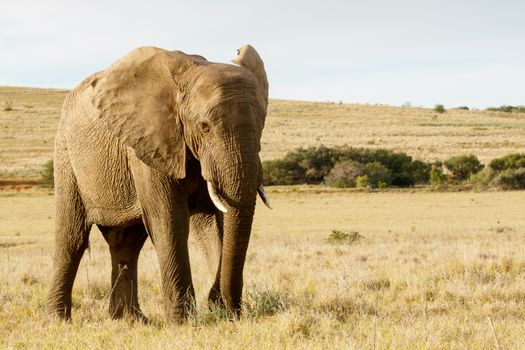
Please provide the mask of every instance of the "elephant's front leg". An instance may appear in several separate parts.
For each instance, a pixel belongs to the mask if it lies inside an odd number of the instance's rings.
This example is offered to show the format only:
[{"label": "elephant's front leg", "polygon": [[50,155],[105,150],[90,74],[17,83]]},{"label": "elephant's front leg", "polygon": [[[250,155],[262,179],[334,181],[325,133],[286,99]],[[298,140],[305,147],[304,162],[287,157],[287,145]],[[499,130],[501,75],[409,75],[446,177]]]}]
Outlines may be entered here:
[{"label": "elephant's front leg", "polygon": [[187,243],[189,226],[189,216],[187,208],[176,208],[173,212],[164,210],[157,208],[152,210],[148,209],[144,210],[144,220],[152,241],[157,253],[161,276],[167,320],[178,323],[186,319],[195,307],[195,296],[192,281]]},{"label": "elephant's front leg", "polygon": [[190,223],[190,229],[198,244],[201,248],[206,259],[210,275],[214,277],[214,282],[210,290],[208,298],[210,305],[217,304],[222,304],[220,289],[220,265],[222,249],[223,226],[222,213],[195,212],[191,214]]},{"label": "elephant's front leg", "polygon": [[138,198],[142,209],[143,222],[150,237],[157,253],[159,263],[166,314],[168,320],[177,323],[183,321],[194,308],[195,304],[188,250],[189,214],[187,198],[178,181],[170,177],[163,175],[141,163],[136,163],[137,167],[132,169]]}]

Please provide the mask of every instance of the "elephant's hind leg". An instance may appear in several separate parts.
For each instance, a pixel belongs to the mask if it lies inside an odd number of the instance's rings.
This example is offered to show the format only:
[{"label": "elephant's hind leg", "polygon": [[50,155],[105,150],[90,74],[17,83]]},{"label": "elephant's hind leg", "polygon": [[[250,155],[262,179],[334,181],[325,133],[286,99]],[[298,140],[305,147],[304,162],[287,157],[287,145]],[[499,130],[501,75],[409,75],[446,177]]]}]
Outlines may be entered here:
[{"label": "elephant's hind leg", "polygon": [[147,237],[147,233],[142,223],[124,229],[99,227],[105,239],[109,245],[112,263],[111,288],[109,311],[111,317],[117,319],[128,316],[146,321],[145,317],[141,312],[138,300],[137,281],[137,264],[140,251]]},{"label": "elephant's hind leg", "polygon": [[66,157],[66,161],[55,162],[55,188],[56,198],[55,241],[55,249],[53,263],[53,275],[47,298],[47,308],[50,313],[64,319],[71,318],[72,289],[77,270],[83,254],[88,245],[90,228],[86,221],[86,212],[78,191],[75,178]]}]

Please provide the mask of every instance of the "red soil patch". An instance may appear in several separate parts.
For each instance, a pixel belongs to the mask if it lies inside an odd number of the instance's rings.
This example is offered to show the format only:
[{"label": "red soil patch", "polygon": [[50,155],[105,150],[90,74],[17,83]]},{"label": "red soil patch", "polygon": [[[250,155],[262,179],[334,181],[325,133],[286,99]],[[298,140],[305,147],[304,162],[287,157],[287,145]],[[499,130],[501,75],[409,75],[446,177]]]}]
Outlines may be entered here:
[{"label": "red soil patch", "polygon": [[11,190],[19,191],[27,189],[29,189],[34,186],[40,185],[43,182],[39,179],[32,179],[16,178],[12,178],[10,179],[0,179],[0,191]]}]

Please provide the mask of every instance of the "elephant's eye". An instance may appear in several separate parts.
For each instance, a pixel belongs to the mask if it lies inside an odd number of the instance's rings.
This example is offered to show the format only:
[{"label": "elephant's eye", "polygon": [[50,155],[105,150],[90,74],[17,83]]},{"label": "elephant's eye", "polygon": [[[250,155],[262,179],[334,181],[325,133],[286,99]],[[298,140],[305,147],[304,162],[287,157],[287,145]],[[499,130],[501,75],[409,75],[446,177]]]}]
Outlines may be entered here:
[{"label": "elephant's eye", "polygon": [[210,131],[210,125],[206,122],[200,122],[199,125],[200,130],[205,134],[209,133]]}]

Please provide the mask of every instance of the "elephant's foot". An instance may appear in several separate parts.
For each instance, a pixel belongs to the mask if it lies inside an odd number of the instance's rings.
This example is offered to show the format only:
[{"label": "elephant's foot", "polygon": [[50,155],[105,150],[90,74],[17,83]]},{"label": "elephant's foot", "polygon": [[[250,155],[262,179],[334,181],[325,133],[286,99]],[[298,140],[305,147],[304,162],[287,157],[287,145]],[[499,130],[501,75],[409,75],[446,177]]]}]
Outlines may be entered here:
[{"label": "elephant's foot", "polygon": [[123,305],[123,302],[118,304],[110,304],[109,313],[111,318],[116,320],[117,319],[122,319],[124,318],[145,323],[149,323],[149,321],[140,309],[139,304],[127,305]]},{"label": "elephant's foot", "polygon": [[165,304],[166,316],[166,321],[173,324],[181,324],[185,322],[194,316],[196,312],[196,304],[194,295],[191,291],[190,293],[186,293],[183,297],[176,299],[176,302],[167,301]]},{"label": "elephant's foot", "polygon": [[63,302],[58,302],[51,300],[48,299],[47,303],[46,312],[49,316],[58,320],[68,321],[71,320],[71,305],[68,304]]}]

